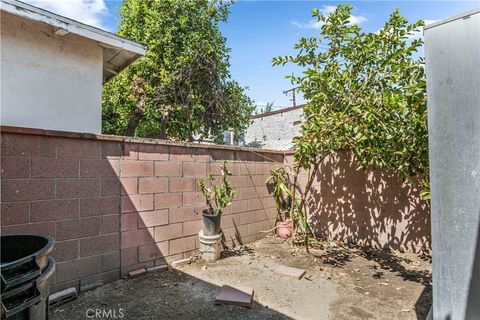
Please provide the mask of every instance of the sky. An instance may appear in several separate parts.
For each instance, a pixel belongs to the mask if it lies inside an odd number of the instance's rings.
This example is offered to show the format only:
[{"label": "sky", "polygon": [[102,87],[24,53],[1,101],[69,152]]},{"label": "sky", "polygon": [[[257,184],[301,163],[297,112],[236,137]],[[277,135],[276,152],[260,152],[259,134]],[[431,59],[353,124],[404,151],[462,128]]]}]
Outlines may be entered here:
[{"label": "sky", "polygon": [[[327,15],[338,3],[350,3],[353,7],[352,23],[358,23],[365,31],[374,32],[381,28],[393,10],[399,8],[402,15],[412,22],[422,19],[429,23],[472,9],[480,7],[480,0],[464,1],[350,1],[346,2],[334,1],[269,1],[239,0],[231,7],[228,21],[220,26],[222,33],[226,37],[228,46],[231,50],[231,73],[233,78],[248,89],[247,94],[254,99],[259,109],[268,102],[273,103],[275,109],[292,106],[291,95],[286,95],[282,92],[292,87],[291,82],[284,77],[290,74],[301,75],[301,70],[292,65],[272,67],[272,57],[295,54],[294,45],[299,38],[319,35],[319,25],[312,21],[311,10],[317,8]],[[116,32],[119,20],[119,9],[122,1],[96,0],[23,0],[29,3],[65,16],[112,32]],[[301,96],[297,96],[297,104],[305,102]],[[421,37],[421,31],[416,36]]]}]

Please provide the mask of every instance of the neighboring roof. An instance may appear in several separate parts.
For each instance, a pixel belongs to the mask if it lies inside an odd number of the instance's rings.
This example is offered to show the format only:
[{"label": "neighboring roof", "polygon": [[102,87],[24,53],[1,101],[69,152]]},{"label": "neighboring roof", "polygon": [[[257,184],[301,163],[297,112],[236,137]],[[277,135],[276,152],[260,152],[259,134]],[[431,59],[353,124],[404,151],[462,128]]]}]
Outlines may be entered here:
[{"label": "neighboring roof", "polygon": [[145,54],[146,50],[145,46],[92,26],[58,15],[46,10],[15,0],[1,0],[1,10],[20,17],[50,25],[54,27],[57,35],[64,35],[71,33],[96,41],[104,48],[103,53],[103,81],[106,81],[125,68],[134,61]]},{"label": "neighboring roof", "polygon": [[423,29],[426,30],[455,20],[462,19],[468,19],[471,15],[480,13],[480,8],[476,8],[456,15],[451,17],[446,18],[427,25]]},{"label": "neighboring roof", "polygon": [[262,118],[265,117],[277,114],[293,111],[299,109],[303,109],[305,106],[305,104],[301,104],[303,105],[300,105],[292,107],[284,108],[272,111],[258,114],[251,116],[250,119]]}]

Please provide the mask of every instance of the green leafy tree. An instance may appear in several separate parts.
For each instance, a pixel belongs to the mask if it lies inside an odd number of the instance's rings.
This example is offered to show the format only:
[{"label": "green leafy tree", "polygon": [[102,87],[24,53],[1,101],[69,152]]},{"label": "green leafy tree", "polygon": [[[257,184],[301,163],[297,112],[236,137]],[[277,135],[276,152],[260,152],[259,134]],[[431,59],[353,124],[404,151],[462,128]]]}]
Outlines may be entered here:
[{"label": "green leafy tree", "polygon": [[[426,196],[428,192],[428,149],[426,87],[423,59],[414,57],[417,50],[422,44],[422,40],[410,37],[424,24],[422,20],[410,25],[405,17],[401,16],[398,9],[392,13],[382,29],[374,33],[363,32],[359,26],[350,23],[352,6],[340,5],[328,16],[321,15],[317,9],[312,11],[313,17],[322,24],[320,37],[301,38],[295,46],[298,51],[298,55],[273,58],[273,65],[293,63],[305,69],[300,77],[289,77],[302,93],[307,102],[304,112],[306,121],[302,124],[300,136],[294,139],[295,163],[293,178],[292,197],[299,201],[292,201],[291,212],[298,232],[311,233],[306,216],[305,204],[320,164],[324,158],[341,150],[351,150],[362,168],[374,168],[392,172],[401,178],[418,184]],[[302,168],[310,174],[304,189],[298,187],[297,177]]]},{"label": "green leafy tree", "polygon": [[229,2],[200,0],[124,0],[121,9],[119,35],[146,45],[147,49],[146,55],[104,86],[103,99],[103,133],[161,138],[168,138],[191,141],[195,138],[211,137],[219,139],[223,131],[230,130],[240,132],[246,128],[250,122],[249,117],[254,108],[253,102],[245,93],[245,89],[232,79],[229,72],[229,57],[230,49],[226,47],[226,41],[219,29],[219,23],[227,21]]}]

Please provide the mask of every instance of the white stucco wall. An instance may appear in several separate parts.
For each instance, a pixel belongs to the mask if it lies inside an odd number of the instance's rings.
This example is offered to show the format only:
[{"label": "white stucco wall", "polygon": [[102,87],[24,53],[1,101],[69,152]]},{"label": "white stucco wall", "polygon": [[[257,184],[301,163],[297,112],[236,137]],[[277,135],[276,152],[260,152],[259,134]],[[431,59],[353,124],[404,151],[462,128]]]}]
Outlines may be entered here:
[{"label": "white stucco wall", "polygon": [[296,121],[303,120],[303,108],[293,110],[252,119],[252,123],[245,133],[245,144],[246,146],[280,150],[288,150],[292,148],[292,138],[299,134],[300,126],[292,124]]},{"label": "white stucco wall", "polygon": [[101,133],[101,101],[103,50],[96,42],[73,34],[68,34],[62,37],[54,34],[53,27],[21,18],[2,12],[1,17],[1,66],[0,78],[1,84],[0,119],[2,125],[81,132],[96,133]]}]

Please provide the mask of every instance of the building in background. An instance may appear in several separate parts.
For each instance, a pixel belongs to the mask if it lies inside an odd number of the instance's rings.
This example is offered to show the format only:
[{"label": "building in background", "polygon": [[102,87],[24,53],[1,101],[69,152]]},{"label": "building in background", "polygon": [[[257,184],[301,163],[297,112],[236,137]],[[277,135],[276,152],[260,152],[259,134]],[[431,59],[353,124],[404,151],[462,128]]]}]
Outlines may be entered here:
[{"label": "building in background", "polygon": [[145,53],[145,47],[139,44],[105,31],[15,0],[1,0],[1,83],[0,120],[3,125],[91,133],[101,133],[101,118],[102,84],[111,78]]},{"label": "building in background", "polygon": [[292,139],[299,134],[300,126],[293,124],[298,121],[303,121],[303,109],[304,105],[298,105],[300,106],[291,107],[255,115],[251,117],[252,123],[243,135],[243,145],[249,147],[254,147],[279,150],[289,150],[293,148]]}]

